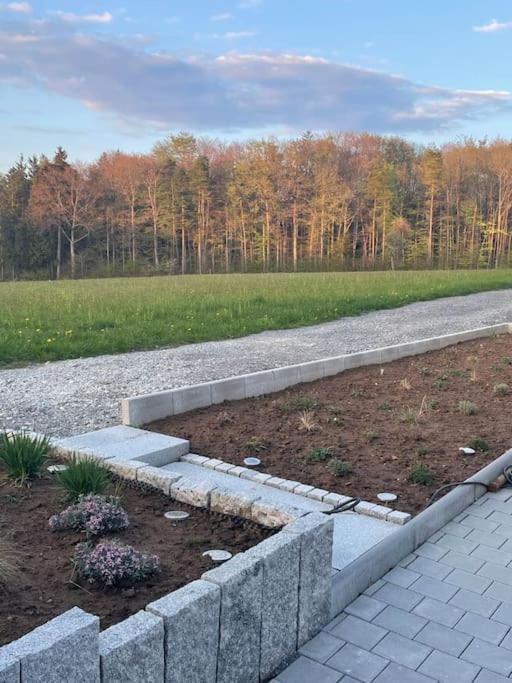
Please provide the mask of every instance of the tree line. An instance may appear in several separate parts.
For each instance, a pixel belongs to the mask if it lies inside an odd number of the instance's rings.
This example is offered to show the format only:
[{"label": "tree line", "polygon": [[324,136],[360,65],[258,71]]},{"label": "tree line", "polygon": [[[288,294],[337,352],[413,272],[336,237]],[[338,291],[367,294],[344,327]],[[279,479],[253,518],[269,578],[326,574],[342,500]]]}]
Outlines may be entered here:
[{"label": "tree line", "polygon": [[51,278],[158,272],[189,273],[408,268],[456,268],[497,267],[511,264],[512,144],[505,140],[479,141],[468,139],[440,147],[415,145],[403,139],[366,134],[335,134],[316,136],[309,133],[284,142],[271,139],[229,144],[181,133],[158,143],[148,155],[105,152],[95,163],[69,163],[66,152],[59,147],[52,159],[44,157],[20,158],[0,179],[0,279],[38,277]]}]

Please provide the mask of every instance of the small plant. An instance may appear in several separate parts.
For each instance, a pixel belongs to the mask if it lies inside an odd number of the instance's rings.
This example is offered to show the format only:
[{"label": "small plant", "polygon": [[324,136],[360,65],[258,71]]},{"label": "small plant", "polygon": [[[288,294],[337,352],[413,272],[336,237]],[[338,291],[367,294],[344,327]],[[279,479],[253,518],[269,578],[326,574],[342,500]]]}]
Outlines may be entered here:
[{"label": "small plant", "polygon": [[128,545],[124,545],[114,542],[101,542],[94,546],[89,543],[81,543],[76,546],[73,561],[79,576],[89,582],[109,587],[125,583],[132,583],[141,581],[158,571],[160,564],[158,556],[141,553]]},{"label": "small plant", "polygon": [[412,483],[427,486],[431,486],[434,482],[434,476],[431,470],[426,466],[422,464],[416,464],[411,467],[408,479]]},{"label": "small plant", "polygon": [[350,472],[350,468],[348,464],[343,460],[338,458],[334,458],[327,463],[327,467],[332,474],[337,477],[342,477],[348,475]]},{"label": "small plant", "polygon": [[411,385],[410,381],[406,378],[402,379],[400,382],[401,389],[402,388],[408,391],[412,388]]},{"label": "small plant", "polygon": [[385,401],[378,405],[378,410],[385,411],[391,411],[392,409],[391,405],[386,401]]},{"label": "small plant", "polygon": [[245,446],[250,453],[256,454],[260,453],[268,448],[267,443],[263,440],[262,440],[255,436],[250,439],[250,440],[246,442]]},{"label": "small plant", "polygon": [[508,384],[504,383],[498,383],[494,385],[494,394],[501,396],[504,396],[510,393],[510,388]]},{"label": "small plant", "polygon": [[419,371],[422,376],[429,376],[432,374],[432,370],[430,368],[426,367],[422,367]]},{"label": "small plant", "polygon": [[70,506],[58,515],[53,515],[49,521],[49,526],[52,531],[70,530],[83,531],[96,536],[108,533],[114,533],[126,529],[129,524],[128,515],[122,507],[119,498],[96,495],[81,496],[76,504]]},{"label": "small plant", "polygon": [[370,443],[378,439],[379,436],[378,433],[372,430],[368,430],[364,432],[364,436],[366,440]]},{"label": "small plant", "polygon": [[49,440],[45,437],[34,437],[24,432],[4,432],[0,434],[0,460],[4,465],[7,471],[7,477],[20,485],[28,485],[32,479],[40,475],[41,469],[48,457],[50,450],[50,445]]},{"label": "small plant", "polygon": [[399,412],[397,417],[400,422],[407,424],[417,424],[418,417],[415,410],[409,407],[407,407]]},{"label": "small plant", "polygon": [[10,545],[0,540],[0,591],[5,592],[19,580],[20,572],[17,561],[17,556]]},{"label": "small plant", "polygon": [[301,396],[293,398],[292,400],[280,404],[280,409],[284,412],[290,412],[302,410],[311,410],[317,406],[317,401],[313,397],[307,396]]},{"label": "small plant", "polygon": [[503,357],[501,360],[504,365],[512,365],[512,357]]},{"label": "small plant", "polygon": [[418,446],[417,452],[418,456],[423,457],[427,455],[428,454],[428,450],[426,446],[420,446],[419,448]]},{"label": "small plant", "polygon": [[437,390],[442,391],[446,390],[447,386],[448,383],[446,378],[442,377],[435,379],[434,385]]},{"label": "small plant", "polygon": [[328,460],[332,457],[332,451],[330,448],[318,447],[313,449],[306,454],[305,459],[307,463],[320,462],[324,462]]},{"label": "small plant", "polygon": [[68,501],[73,502],[78,501],[81,496],[86,496],[91,494],[100,496],[104,494],[109,481],[109,475],[107,470],[103,464],[91,458],[79,459],[73,457],[68,463],[67,469],[57,473],[56,477],[59,484],[64,490]]},{"label": "small plant", "polygon": [[318,426],[314,418],[314,415],[312,411],[304,411],[300,413],[299,420],[299,429],[304,430],[308,432],[315,430]]},{"label": "small plant", "polygon": [[477,413],[477,406],[472,402],[468,400],[462,400],[458,402],[457,407],[459,412],[463,414],[468,416],[473,415]]},{"label": "small plant", "polygon": [[469,448],[470,447],[474,450],[480,452],[488,452],[490,449],[489,444],[483,439],[479,437],[475,437],[469,444]]},{"label": "small plant", "polygon": [[456,369],[452,369],[448,371],[448,375],[452,377],[457,377],[461,378],[466,376],[466,372],[464,370]]}]

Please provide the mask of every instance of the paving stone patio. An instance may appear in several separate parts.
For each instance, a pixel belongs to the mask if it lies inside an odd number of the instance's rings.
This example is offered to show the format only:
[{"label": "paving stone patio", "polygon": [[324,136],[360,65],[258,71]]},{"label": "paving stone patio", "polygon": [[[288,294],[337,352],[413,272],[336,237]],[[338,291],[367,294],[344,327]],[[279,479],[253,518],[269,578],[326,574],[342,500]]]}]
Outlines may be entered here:
[{"label": "paving stone patio", "polygon": [[354,681],[365,683],[425,683],[435,681],[446,683],[494,683],[510,680],[512,670],[512,487],[485,495],[436,534],[355,600],[318,635],[302,647],[296,660],[274,679],[274,683],[350,683]]}]

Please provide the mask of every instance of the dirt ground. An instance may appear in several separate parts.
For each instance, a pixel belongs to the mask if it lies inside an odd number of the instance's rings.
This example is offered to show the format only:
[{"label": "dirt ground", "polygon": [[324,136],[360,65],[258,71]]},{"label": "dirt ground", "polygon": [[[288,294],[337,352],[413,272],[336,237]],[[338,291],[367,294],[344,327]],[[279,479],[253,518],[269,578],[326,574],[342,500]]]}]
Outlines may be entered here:
[{"label": "dirt ground", "polygon": [[[105,628],[144,608],[146,604],[200,577],[202,573],[215,565],[211,560],[201,556],[205,550],[217,548],[228,550],[233,553],[244,551],[272,533],[255,525],[184,505],[156,492],[147,492],[126,486],[121,489],[122,503],[130,518],[130,527],[116,536],[121,542],[132,545],[138,550],[157,554],[161,561],[161,572],[144,582],[128,587],[101,590],[79,580],[73,573],[71,559],[76,543],[85,540],[83,534],[72,532],[51,532],[48,527],[48,518],[66,507],[50,474],[35,481],[30,489],[18,488],[6,483],[0,484],[0,539],[11,547],[19,568],[19,577],[4,594],[0,590],[0,645],[7,643],[75,605],[101,617],[101,629]],[[185,510],[191,514],[186,521],[176,523],[165,519],[162,514],[169,509]]]},{"label": "dirt ground", "polygon": [[[466,479],[511,446],[512,437],[511,418],[512,379],[512,334],[464,343],[442,350],[389,363],[347,371],[337,376],[294,387],[276,394],[214,406],[153,423],[146,428],[191,440],[192,452],[239,464],[250,454],[262,459],[261,471],[374,502],[378,492],[389,491],[398,494],[397,509],[418,513],[436,489],[445,484]],[[426,485],[410,482],[411,468],[422,466],[432,475],[432,482]],[[489,448],[470,456],[460,455],[459,447],[470,446],[475,439],[484,440]],[[333,460],[343,460],[345,472],[335,475]],[[324,461],[311,461],[316,455]]]}]

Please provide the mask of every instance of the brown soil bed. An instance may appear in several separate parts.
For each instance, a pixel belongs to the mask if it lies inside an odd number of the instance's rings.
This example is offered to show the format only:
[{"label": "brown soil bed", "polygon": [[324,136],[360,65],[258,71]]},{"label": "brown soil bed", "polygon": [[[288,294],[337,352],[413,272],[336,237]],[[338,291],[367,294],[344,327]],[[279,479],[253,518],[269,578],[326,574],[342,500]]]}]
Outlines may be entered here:
[{"label": "brown soil bed", "polygon": [[[101,629],[120,621],[143,608],[150,602],[200,577],[203,572],[214,566],[210,559],[202,557],[202,552],[214,548],[226,549],[233,553],[244,551],[267,537],[271,532],[255,525],[180,504],[157,492],[125,487],[121,489],[122,502],[130,517],[130,527],[116,536],[119,540],[139,550],[157,554],[161,561],[161,572],[148,580],[129,587],[101,590],[72,576],[71,559],[76,543],[84,540],[83,534],[71,532],[51,532],[48,528],[48,518],[64,508],[60,492],[48,474],[33,483],[31,489],[21,489],[5,483],[0,487],[0,539],[5,540],[17,554],[20,573],[18,581],[5,593],[0,593],[0,645],[7,643],[75,605],[101,617]],[[163,513],[170,509],[185,510],[191,514],[186,521],[175,523],[163,518]]]},{"label": "brown soil bed", "polygon": [[[375,502],[378,492],[390,491],[399,495],[396,508],[414,513],[420,511],[435,490],[445,484],[466,479],[510,447],[512,433],[510,409],[512,395],[495,394],[495,384],[508,384],[512,389],[512,335],[471,342],[382,365],[357,369],[270,395],[214,406],[153,423],[147,428],[191,440],[193,452],[239,464],[249,455],[257,455],[265,463],[261,470],[282,477]],[[306,462],[306,455],[314,448],[330,448],[333,456],[347,462],[351,472],[343,477],[333,475],[325,462]],[[420,464],[428,467],[434,475],[434,484],[425,486],[408,482],[411,467]],[[485,440],[490,450],[463,457],[457,450],[477,438]],[[469,415],[461,413],[459,402],[466,400],[475,404],[477,413]],[[300,421],[305,409],[313,427],[309,432]]]}]

